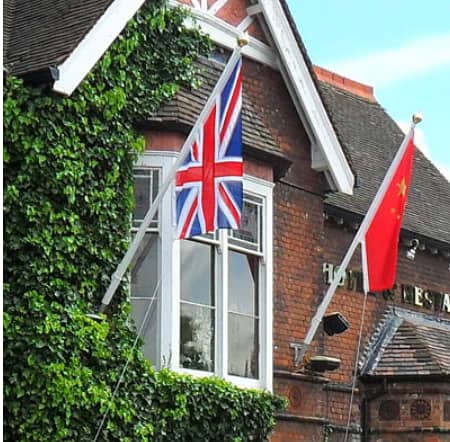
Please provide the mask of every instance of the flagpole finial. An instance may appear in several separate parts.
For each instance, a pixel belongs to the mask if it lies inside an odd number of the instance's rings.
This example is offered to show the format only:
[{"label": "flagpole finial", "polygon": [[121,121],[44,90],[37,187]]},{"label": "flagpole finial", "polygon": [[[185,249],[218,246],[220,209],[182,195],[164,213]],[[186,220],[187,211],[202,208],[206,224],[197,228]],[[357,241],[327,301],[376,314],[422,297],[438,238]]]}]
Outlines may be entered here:
[{"label": "flagpole finial", "polygon": [[243,33],[237,37],[237,42],[239,46],[241,48],[245,46],[249,43],[249,36],[248,32],[245,32]]},{"label": "flagpole finial", "polygon": [[412,120],[414,124],[419,124],[423,119],[423,117],[421,113],[414,113],[412,117]]}]

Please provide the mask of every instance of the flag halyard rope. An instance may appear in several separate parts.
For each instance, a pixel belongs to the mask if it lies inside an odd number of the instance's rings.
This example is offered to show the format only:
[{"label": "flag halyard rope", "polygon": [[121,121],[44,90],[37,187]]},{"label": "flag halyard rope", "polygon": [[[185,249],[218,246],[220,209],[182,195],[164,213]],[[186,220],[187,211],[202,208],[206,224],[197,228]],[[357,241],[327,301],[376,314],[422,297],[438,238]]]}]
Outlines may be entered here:
[{"label": "flag halyard rope", "polygon": [[362,311],[359,331],[357,347],[356,351],[352,382],[351,393],[347,420],[346,429],[344,437],[343,442],[347,442],[348,438],[349,431],[351,418],[353,401],[356,382],[358,371],[358,364],[361,344],[362,338],[362,333],[364,324],[367,299],[367,291],[365,291]]},{"label": "flag halyard rope", "polygon": [[147,308],[143,319],[139,329],[136,337],[131,348],[128,356],[115,387],[112,395],[109,401],[108,406],[102,417],[102,419],[99,425],[96,433],[92,442],[97,442],[110,410],[113,401],[115,397],[122,382],[129,364],[131,360],[133,355],[133,351],[137,344],[141,336],[141,334],[147,321],[149,315],[151,311],[152,306],[156,298],[156,294],[158,290],[160,285],[161,279],[159,279],[157,284],[153,292],[152,299]]}]

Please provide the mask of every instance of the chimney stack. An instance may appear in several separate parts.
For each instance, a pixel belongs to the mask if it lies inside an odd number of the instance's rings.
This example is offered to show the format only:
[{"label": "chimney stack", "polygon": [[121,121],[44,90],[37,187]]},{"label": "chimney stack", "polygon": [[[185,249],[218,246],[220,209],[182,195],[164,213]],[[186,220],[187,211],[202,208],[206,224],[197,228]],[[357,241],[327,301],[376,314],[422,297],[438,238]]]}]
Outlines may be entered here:
[{"label": "chimney stack", "polygon": [[318,66],[313,65],[313,68],[318,80],[327,83],[354,94],[367,100],[373,102],[377,101],[373,93],[373,87],[364,84],[350,79],[338,74]]}]

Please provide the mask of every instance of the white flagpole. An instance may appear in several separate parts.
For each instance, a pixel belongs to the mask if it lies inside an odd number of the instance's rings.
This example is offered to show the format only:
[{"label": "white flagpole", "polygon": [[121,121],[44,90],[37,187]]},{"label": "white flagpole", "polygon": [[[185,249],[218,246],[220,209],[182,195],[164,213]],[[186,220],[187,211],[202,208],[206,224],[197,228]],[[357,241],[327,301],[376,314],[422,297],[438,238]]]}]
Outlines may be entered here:
[{"label": "white flagpole", "polygon": [[176,161],[173,165],[161,187],[155,199],[152,203],[132,241],[128,249],[111,278],[110,284],[103,298],[98,312],[102,313],[105,311],[117,289],[127,269],[135,255],[148,227],[157,211],[161,201],[176,175],[178,169],[181,165],[186,157],[201,123],[207,116],[211,110],[215,102],[218,93],[228,80],[237,61],[241,55],[242,47],[248,43],[248,39],[244,36],[238,39],[238,47],[235,48],[226,66],[208,99],[208,100],[184,143]]},{"label": "white flagpole", "polygon": [[303,359],[314,337],[339,283],[344,274],[351,259],[357,247],[364,239],[366,233],[378,209],[387,188],[401,160],[410,140],[413,135],[415,126],[423,119],[419,114],[414,114],[410,128],[396,154],[363,220],[336,273],[323,299],[311,321],[312,322],[300,349],[297,354],[295,364],[299,365]]}]

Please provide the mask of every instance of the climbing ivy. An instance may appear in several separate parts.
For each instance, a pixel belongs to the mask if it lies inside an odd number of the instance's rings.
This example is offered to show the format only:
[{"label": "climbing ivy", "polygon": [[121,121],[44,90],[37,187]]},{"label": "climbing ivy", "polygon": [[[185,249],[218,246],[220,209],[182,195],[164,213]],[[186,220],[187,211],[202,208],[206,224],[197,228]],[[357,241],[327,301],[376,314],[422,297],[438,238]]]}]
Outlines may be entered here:
[{"label": "climbing ivy", "polygon": [[[134,327],[129,318],[130,308],[124,288],[117,293],[109,320],[98,323],[85,316],[100,302],[112,274],[125,251],[129,240],[129,220],[133,202],[132,187],[132,166],[144,143],[136,128],[164,102],[175,94],[181,84],[196,85],[194,59],[211,51],[210,41],[197,30],[184,28],[185,10],[166,9],[161,1],[147,1],[70,98],[57,95],[47,86],[32,86],[13,76],[6,76],[4,86],[4,441],[88,441],[93,439],[104,412],[111,407],[99,440],[142,441],[230,441],[265,440],[274,425],[273,413],[284,406],[283,400],[268,393],[238,389],[217,378],[195,379],[166,371],[155,372],[139,351],[131,349],[136,336]],[[122,385],[111,403],[113,391],[127,358],[131,360]]]}]

